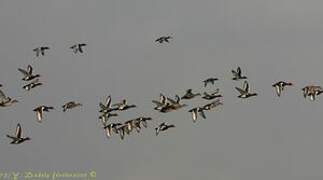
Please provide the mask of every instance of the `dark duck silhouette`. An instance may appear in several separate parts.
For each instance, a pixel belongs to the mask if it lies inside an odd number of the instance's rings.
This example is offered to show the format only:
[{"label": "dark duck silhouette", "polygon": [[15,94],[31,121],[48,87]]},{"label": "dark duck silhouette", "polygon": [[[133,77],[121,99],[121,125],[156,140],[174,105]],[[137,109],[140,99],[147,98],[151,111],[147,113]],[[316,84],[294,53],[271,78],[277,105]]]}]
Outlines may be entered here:
[{"label": "dark duck silhouette", "polygon": [[39,57],[40,55],[44,56],[45,55],[45,51],[50,49],[50,48],[46,46],[41,46],[43,47],[38,47],[32,50],[36,53],[36,57]]},{"label": "dark duck silhouette", "polygon": [[87,45],[88,44],[82,43],[80,44],[76,44],[70,47],[70,49],[72,49],[75,54],[79,52],[82,53],[83,53],[83,47]]},{"label": "dark duck silhouette", "polygon": [[239,90],[240,95],[237,97],[242,98],[248,98],[253,96],[257,96],[257,93],[250,93],[249,90],[249,85],[247,81],[244,81],[243,85],[243,89],[239,88],[240,87],[235,87],[238,92]]},{"label": "dark duck silhouette", "polygon": [[290,82],[280,81],[275,83],[271,86],[275,88],[276,93],[278,97],[280,97],[282,92],[286,86],[290,86],[294,85]]},{"label": "dark duck silhouette", "polygon": [[39,82],[39,79],[36,79],[31,82],[23,86],[23,89],[27,90],[28,91],[29,91],[34,88],[38,86],[41,86],[42,84],[43,83]]},{"label": "dark duck silhouette", "polygon": [[82,106],[82,104],[80,103],[76,103],[75,101],[72,101],[68,102],[62,106],[63,110],[63,112],[65,112],[69,109],[72,109],[76,107]]},{"label": "dark duck silhouette", "polygon": [[210,100],[221,97],[223,96],[220,94],[219,93],[219,89],[214,90],[216,91],[210,93],[204,92],[203,95],[205,96],[202,96],[203,99]]},{"label": "dark duck silhouette", "polygon": [[174,128],[175,126],[176,125],[165,123],[167,122],[165,122],[161,123],[158,127],[155,128],[156,134],[157,137],[160,132],[168,130],[170,128]]},{"label": "dark duck silhouette", "polygon": [[234,80],[247,79],[247,77],[246,76],[242,76],[241,73],[241,69],[239,66],[236,71],[234,70],[232,70],[232,73],[234,77],[231,79]]},{"label": "dark duck silhouette", "polygon": [[169,43],[169,39],[173,39],[173,37],[171,36],[164,36],[160,37],[154,41],[157,42],[161,43],[165,42]]},{"label": "dark duck silhouette", "polygon": [[182,96],[181,99],[191,99],[197,96],[201,96],[201,94],[199,93],[195,93],[195,95],[192,91],[192,89],[187,89],[185,95]]},{"label": "dark duck silhouette", "polygon": [[6,136],[11,139],[12,139],[11,144],[19,144],[24,142],[28,140],[32,140],[28,137],[23,137],[23,133],[21,125],[18,123],[16,127],[16,132],[14,136],[8,135]]},{"label": "dark duck silhouette", "polygon": [[18,71],[19,71],[25,76],[21,79],[23,80],[26,81],[28,81],[32,80],[39,77],[41,76],[39,74],[35,74],[34,76],[33,71],[33,69],[31,65],[28,65],[27,70],[19,68],[18,67]]},{"label": "dark duck silhouette", "polygon": [[37,118],[38,122],[42,122],[43,117],[43,113],[46,112],[50,112],[48,111],[55,109],[53,108],[55,107],[42,105],[37,107],[32,111],[35,111],[37,114]]},{"label": "dark duck silhouette", "polygon": [[218,80],[218,78],[209,78],[203,81],[204,85],[205,88],[208,84],[210,84],[214,85],[216,83],[214,82]]}]

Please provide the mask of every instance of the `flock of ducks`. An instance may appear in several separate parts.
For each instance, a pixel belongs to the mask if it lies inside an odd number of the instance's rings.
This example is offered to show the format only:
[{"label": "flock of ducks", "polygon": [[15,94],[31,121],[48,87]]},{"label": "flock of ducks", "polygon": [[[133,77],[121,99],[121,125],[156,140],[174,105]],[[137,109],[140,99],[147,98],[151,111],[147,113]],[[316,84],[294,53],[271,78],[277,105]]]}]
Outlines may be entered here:
[{"label": "flock of ducks", "polygon": [[[110,119],[118,116],[118,113],[137,107],[135,104],[128,104],[128,102],[125,98],[118,103],[112,104],[112,100],[111,95],[108,95],[104,102],[99,102],[99,119],[108,139],[114,134],[118,134],[122,140],[134,130],[138,133],[141,131],[142,127],[148,128],[148,122],[153,119],[150,117],[141,116],[122,122],[110,122]],[[210,111],[223,104],[221,101],[222,96],[219,88],[217,88],[210,92],[205,92],[201,93],[197,92],[193,92],[193,89],[187,89],[185,93],[181,96],[176,94],[174,99],[166,96],[160,93],[158,100],[152,100],[152,103],[156,105],[153,109],[161,113],[166,113],[179,110],[189,105],[181,102],[184,100],[189,100],[198,97],[211,102],[194,107],[188,110],[191,115],[193,122],[195,123],[199,117],[206,119],[205,111]],[[239,94],[237,97],[244,99],[259,95],[255,92],[251,92],[249,87],[248,78],[242,74],[241,68],[239,66],[236,70],[232,70],[232,80],[237,81],[243,80],[242,87],[235,87]],[[32,65],[28,65],[26,69],[18,68],[18,71],[22,73],[23,77],[21,80],[27,83],[23,87],[24,90],[29,91],[36,87],[41,86],[42,84],[39,79],[42,76],[38,74],[34,74]],[[323,88],[321,86],[313,85],[309,85],[302,88],[304,98],[308,97],[313,101],[323,92]],[[7,137],[11,139],[11,144],[19,144],[32,139],[29,137],[25,137],[20,123],[18,122],[14,136],[7,134]],[[33,109],[36,114],[37,122],[41,123],[44,118],[44,113],[55,109],[53,106],[41,105]],[[7,107],[11,106],[19,101],[6,95],[1,89],[0,92],[0,107]],[[272,84],[278,97],[280,97],[287,86],[294,86],[291,82],[280,81]],[[174,124],[170,124],[166,122],[161,122],[155,129],[156,136],[158,136],[160,132],[176,127]],[[70,101],[61,106],[64,113],[68,110],[82,106],[81,103],[74,101]],[[73,53],[84,53],[83,48],[88,44],[82,43],[80,44],[76,44],[70,47]],[[33,49],[37,57],[44,56],[46,51],[50,49],[49,47],[43,46]],[[215,82],[219,80],[218,78],[211,77],[203,81],[204,88],[210,85],[215,85]],[[162,43],[166,42],[169,43],[173,36],[162,36],[155,40],[155,42]],[[4,87],[1,83],[0,87]]]}]

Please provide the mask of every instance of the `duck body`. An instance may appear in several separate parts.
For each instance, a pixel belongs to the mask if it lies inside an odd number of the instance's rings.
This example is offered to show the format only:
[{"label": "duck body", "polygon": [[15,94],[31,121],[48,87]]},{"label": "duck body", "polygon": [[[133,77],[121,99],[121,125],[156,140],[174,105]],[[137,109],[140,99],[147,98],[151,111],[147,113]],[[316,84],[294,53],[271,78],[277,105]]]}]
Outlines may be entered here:
[{"label": "duck body", "polygon": [[203,81],[204,85],[205,88],[208,84],[210,84],[214,85],[216,83],[214,82],[218,80],[218,78],[209,78]]},{"label": "duck body", "polygon": [[232,80],[236,80],[247,79],[247,77],[246,76],[242,76],[241,69],[239,66],[236,71],[234,70],[231,71],[234,77],[233,76]]},{"label": "duck body", "polygon": [[49,112],[49,111],[54,109],[54,107],[50,106],[41,105],[41,106],[36,107],[33,111],[37,113],[37,116],[38,122],[42,122],[43,117],[43,113],[45,112]]},{"label": "duck body", "polygon": [[249,85],[247,81],[244,81],[243,88],[244,89],[238,88],[240,87],[236,87],[235,86],[236,90],[241,94],[237,97],[242,98],[248,98],[253,96],[257,96],[257,93],[250,93],[249,90]]},{"label": "duck body", "polygon": [[167,122],[165,122],[161,123],[158,127],[155,128],[156,134],[156,136],[158,136],[160,132],[168,130],[170,128],[174,128],[175,126],[176,125],[165,123]]},{"label": "duck body", "polygon": [[23,137],[23,133],[21,125],[18,123],[16,127],[16,132],[14,136],[8,135],[6,136],[11,139],[12,139],[11,143],[9,144],[20,144],[26,141],[31,140],[31,138],[27,137]]},{"label": "duck body", "polygon": [[82,106],[82,104],[80,103],[76,103],[75,101],[72,101],[68,102],[62,106],[63,110],[63,112],[65,112],[69,109],[72,109],[76,107]]},{"label": "duck body", "polygon": [[169,43],[169,39],[173,39],[173,37],[169,36],[164,36],[160,37],[154,41],[157,42],[161,43],[165,42]]},{"label": "duck body", "polygon": [[197,96],[201,96],[201,94],[199,93],[194,94],[192,91],[192,89],[187,89],[185,95],[182,96],[181,99],[191,99]]},{"label": "duck body", "polygon": [[33,80],[33,81],[29,83],[24,86],[23,85],[23,89],[27,90],[28,91],[29,91],[34,88],[38,86],[41,86],[42,84],[43,83],[39,82],[39,79],[37,79]]},{"label": "duck body", "polygon": [[280,97],[282,92],[286,86],[290,86],[294,85],[290,82],[280,81],[275,83],[271,86],[273,86],[275,88],[277,96]]}]

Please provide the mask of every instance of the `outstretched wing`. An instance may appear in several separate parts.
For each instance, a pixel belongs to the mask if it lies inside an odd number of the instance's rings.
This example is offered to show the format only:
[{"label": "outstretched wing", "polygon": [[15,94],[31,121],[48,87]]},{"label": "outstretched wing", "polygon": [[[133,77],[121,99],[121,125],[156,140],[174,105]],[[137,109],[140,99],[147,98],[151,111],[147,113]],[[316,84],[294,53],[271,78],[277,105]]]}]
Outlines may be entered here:
[{"label": "outstretched wing", "polygon": [[244,94],[246,92],[244,90],[238,87],[235,87],[236,90],[239,91],[240,94]]},{"label": "outstretched wing", "polygon": [[29,74],[26,70],[19,68],[18,67],[18,71],[20,71],[24,76],[28,76]]},{"label": "outstretched wing", "polygon": [[0,90],[0,99],[5,99],[6,97],[4,93],[2,93],[4,92]]},{"label": "outstretched wing", "polygon": [[203,110],[200,110],[199,113],[202,117],[203,119],[207,119],[206,118],[205,114]]},{"label": "outstretched wing", "polygon": [[249,92],[249,85],[247,81],[244,81],[243,88],[245,92]]},{"label": "outstretched wing", "polygon": [[241,73],[241,68],[239,66],[237,69],[237,73],[240,77]]},{"label": "outstretched wing", "polygon": [[22,136],[22,129],[20,124],[18,122],[16,129],[16,133],[15,134],[17,138],[21,138]]},{"label": "outstretched wing", "polygon": [[31,65],[28,65],[27,70],[28,74],[32,74],[33,69]]},{"label": "outstretched wing", "polygon": [[109,95],[106,100],[105,102],[105,106],[109,108],[111,107],[111,95]]}]

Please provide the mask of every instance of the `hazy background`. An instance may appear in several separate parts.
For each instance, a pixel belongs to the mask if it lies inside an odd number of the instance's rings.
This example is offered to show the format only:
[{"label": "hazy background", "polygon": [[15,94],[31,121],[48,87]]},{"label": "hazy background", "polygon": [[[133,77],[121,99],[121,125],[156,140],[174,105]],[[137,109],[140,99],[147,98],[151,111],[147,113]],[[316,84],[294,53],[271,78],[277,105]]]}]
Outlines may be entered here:
[{"label": "hazy background", "polygon": [[[96,170],[99,180],[163,180],[167,179],[186,180],[323,180],[323,141],[322,96],[314,102],[302,98],[301,87],[312,83],[323,86],[322,58],[323,54],[323,1],[313,0],[164,0],[54,0],[0,0],[0,81],[3,91],[9,96],[18,98],[19,103],[9,108],[0,108],[0,171],[19,171],[50,172],[55,171],[74,172]],[[157,99],[160,92],[172,97],[176,94],[182,95],[188,87],[200,92],[213,90],[218,87],[222,90],[224,106],[207,114],[207,119],[194,124],[187,108],[208,103],[199,98],[184,102],[190,106],[167,114],[161,114],[153,110],[152,99]],[[139,135],[135,131],[123,141],[117,136],[107,140],[98,119],[98,103],[103,100],[110,93],[114,103],[126,97],[130,104],[137,104],[138,108],[120,113],[118,118],[112,118],[111,122],[122,122],[143,115],[155,118]],[[234,87],[243,83],[231,81],[231,70],[239,65],[249,80],[251,88],[260,96],[241,101]],[[22,89],[21,73],[17,71],[17,67],[26,68],[28,64],[33,65],[35,73],[40,73],[44,85],[27,92]],[[17,122],[22,124],[25,135],[32,137],[31,141],[18,145],[10,145],[10,140],[4,135],[14,133]],[[295,83],[295,87],[288,87],[281,98],[276,97],[271,84],[280,80],[288,80]],[[32,109],[42,104],[55,106],[56,110],[45,114],[43,123],[37,123],[35,114]],[[178,126],[155,137],[154,127],[165,120]],[[84,106],[65,113],[61,112],[61,105],[70,100],[81,102]],[[36,58],[32,49],[47,44],[51,48],[44,57]],[[69,47],[76,43],[88,43],[84,54],[73,54]],[[205,89],[201,81],[213,75],[222,80]],[[158,44],[153,41],[162,35],[171,35],[175,38],[168,44]]]}]

